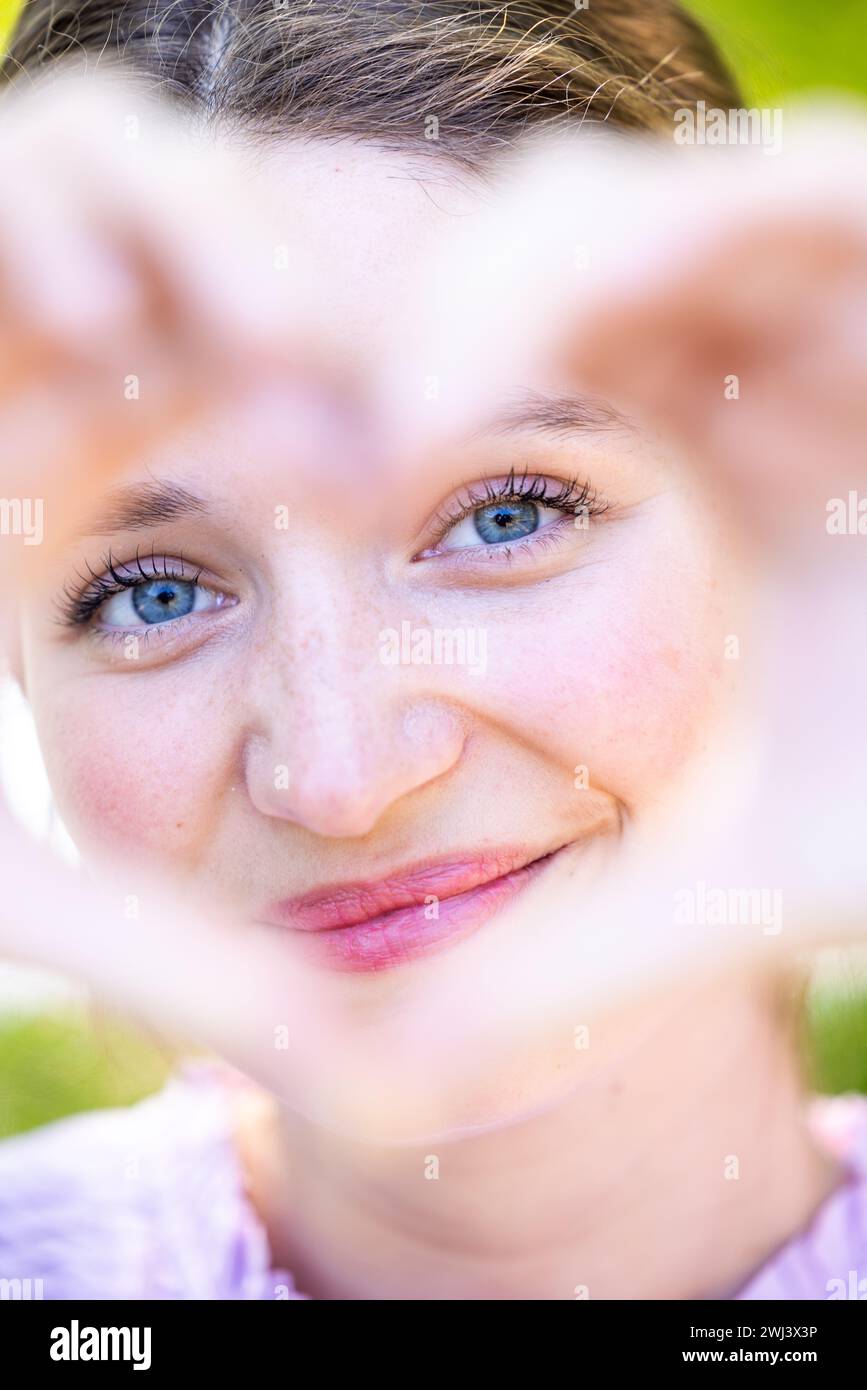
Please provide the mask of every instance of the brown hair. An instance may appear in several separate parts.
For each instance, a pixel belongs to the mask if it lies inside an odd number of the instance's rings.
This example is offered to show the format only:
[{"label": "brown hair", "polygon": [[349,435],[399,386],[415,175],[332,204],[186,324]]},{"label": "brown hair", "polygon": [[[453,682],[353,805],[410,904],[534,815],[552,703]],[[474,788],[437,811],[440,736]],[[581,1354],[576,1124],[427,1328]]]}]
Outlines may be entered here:
[{"label": "brown hair", "polygon": [[670,129],[674,111],[699,99],[723,108],[740,105],[737,91],[707,35],[675,0],[590,0],[586,8],[563,0],[521,0],[518,4],[457,0],[130,0],[116,5],[108,0],[26,0],[0,78],[15,82],[65,55],[118,58],[203,115],[227,119],[263,133],[372,139],[389,147],[413,145],[475,163],[531,127],[592,120],[630,129]]}]

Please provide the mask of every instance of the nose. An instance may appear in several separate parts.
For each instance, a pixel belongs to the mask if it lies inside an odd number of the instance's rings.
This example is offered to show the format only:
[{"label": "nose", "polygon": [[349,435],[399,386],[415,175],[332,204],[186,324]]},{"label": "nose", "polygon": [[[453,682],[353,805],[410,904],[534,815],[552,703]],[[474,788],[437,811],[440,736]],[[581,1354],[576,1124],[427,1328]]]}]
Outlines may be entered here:
[{"label": "nose", "polygon": [[268,653],[266,669],[250,675],[257,693],[257,714],[244,748],[245,779],[250,800],[260,814],[289,821],[321,837],[358,838],[368,835],[392,807],[413,792],[444,776],[460,761],[467,733],[461,709],[426,687],[418,668],[383,665],[377,652],[377,620],[355,624],[351,614],[335,623],[336,602],[327,621],[321,610],[318,624],[308,615],[302,629]]}]

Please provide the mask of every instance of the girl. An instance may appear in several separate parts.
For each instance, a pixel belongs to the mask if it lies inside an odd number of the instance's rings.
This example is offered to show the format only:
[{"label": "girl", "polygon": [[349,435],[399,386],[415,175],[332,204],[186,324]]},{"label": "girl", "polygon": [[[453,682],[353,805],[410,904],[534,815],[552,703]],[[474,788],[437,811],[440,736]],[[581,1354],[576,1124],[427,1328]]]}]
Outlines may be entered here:
[{"label": "girl", "polygon": [[[53,7],[26,5],[5,66],[3,264],[4,495],[44,502],[44,544],[6,528],[7,650],[33,711],[56,801],[93,878],[66,876],[6,825],[7,949],[79,971],[107,996],[209,1043],[250,1077],[199,1064],[131,1111],[82,1116],[0,1148],[0,1274],[43,1279],[45,1297],[555,1298],[833,1297],[867,1256],[867,1124],[862,1101],[808,1104],[793,1035],[792,949],[859,929],[864,766],[858,717],[864,662],[855,534],[831,545],[825,500],[863,488],[865,217],[855,172],[842,178],[821,132],[773,169],[759,149],[721,168],[674,144],[675,115],[699,100],[727,110],[740,102],[706,38],[672,3],[474,9],[243,4]],[[832,150],[857,162],[863,132],[835,124]],[[600,125],[644,134],[638,146],[598,137]]]}]

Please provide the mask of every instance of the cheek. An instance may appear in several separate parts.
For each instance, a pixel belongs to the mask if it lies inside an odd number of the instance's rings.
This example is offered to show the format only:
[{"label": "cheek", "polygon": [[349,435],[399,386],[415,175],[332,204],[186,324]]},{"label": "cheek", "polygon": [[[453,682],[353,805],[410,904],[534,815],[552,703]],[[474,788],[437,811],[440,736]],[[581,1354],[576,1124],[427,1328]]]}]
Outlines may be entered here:
[{"label": "cheek", "polygon": [[587,625],[582,643],[563,654],[572,657],[573,719],[591,781],[610,788],[632,811],[655,801],[706,739],[723,684],[723,635],[712,592],[700,582],[674,593],[667,582],[652,582],[650,575],[644,585],[615,588],[610,593],[612,617],[600,616]]},{"label": "cheek", "polygon": [[653,804],[665,793],[675,775],[710,736],[712,722],[732,684],[733,664],[725,661],[725,637],[732,629],[734,595],[727,578],[708,558],[716,552],[667,526],[645,535],[637,526],[631,537],[613,537],[606,554],[528,597],[491,625],[489,668],[485,686],[496,699],[499,717],[521,732],[523,740],[561,765],[571,787],[576,766],[586,766],[589,784],[613,794],[631,811]]},{"label": "cheek", "polygon": [[101,676],[71,678],[63,690],[40,691],[38,681],[31,690],[31,701],[53,794],[62,817],[82,853],[113,851],[133,858],[166,863],[178,868],[195,865],[208,844],[224,789],[232,740],[224,709],[232,704],[207,696],[208,684],[200,679],[180,682],[167,671],[141,678]]}]

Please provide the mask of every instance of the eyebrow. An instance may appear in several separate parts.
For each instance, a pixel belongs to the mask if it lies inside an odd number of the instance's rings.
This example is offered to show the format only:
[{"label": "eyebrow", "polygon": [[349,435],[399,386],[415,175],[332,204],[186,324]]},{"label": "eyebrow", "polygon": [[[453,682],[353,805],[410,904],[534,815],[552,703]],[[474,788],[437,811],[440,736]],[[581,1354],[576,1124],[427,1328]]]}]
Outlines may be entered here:
[{"label": "eyebrow", "polygon": [[[474,438],[495,434],[529,431],[566,436],[576,433],[597,433],[609,431],[637,432],[637,426],[607,401],[593,396],[571,394],[551,395],[526,389],[503,405],[474,434]],[[178,520],[206,515],[209,509],[206,500],[177,483],[152,481],[120,487],[109,493],[99,514],[87,521],[80,529],[82,535],[110,536],[119,531],[139,531]]]},{"label": "eyebrow", "polygon": [[475,437],[486,434],[503,434],[524,430],[563,435],[578,433],[598,433],[608,431],[626,431],[637,434],[637,425],[603,398],[574,394],[550,395],[535,391],[525,390],[497,410],[477,433]]},{"label": "eyebrow", "polygon": [[143,484],[123,486],[109,493],[99,514],[87,521],[81,529],[84,535],[111,535],[118,531],[137,531],[191,516],[200,516],[208,512],[208,506],[204,499],[175,483],[151,481]]}]

